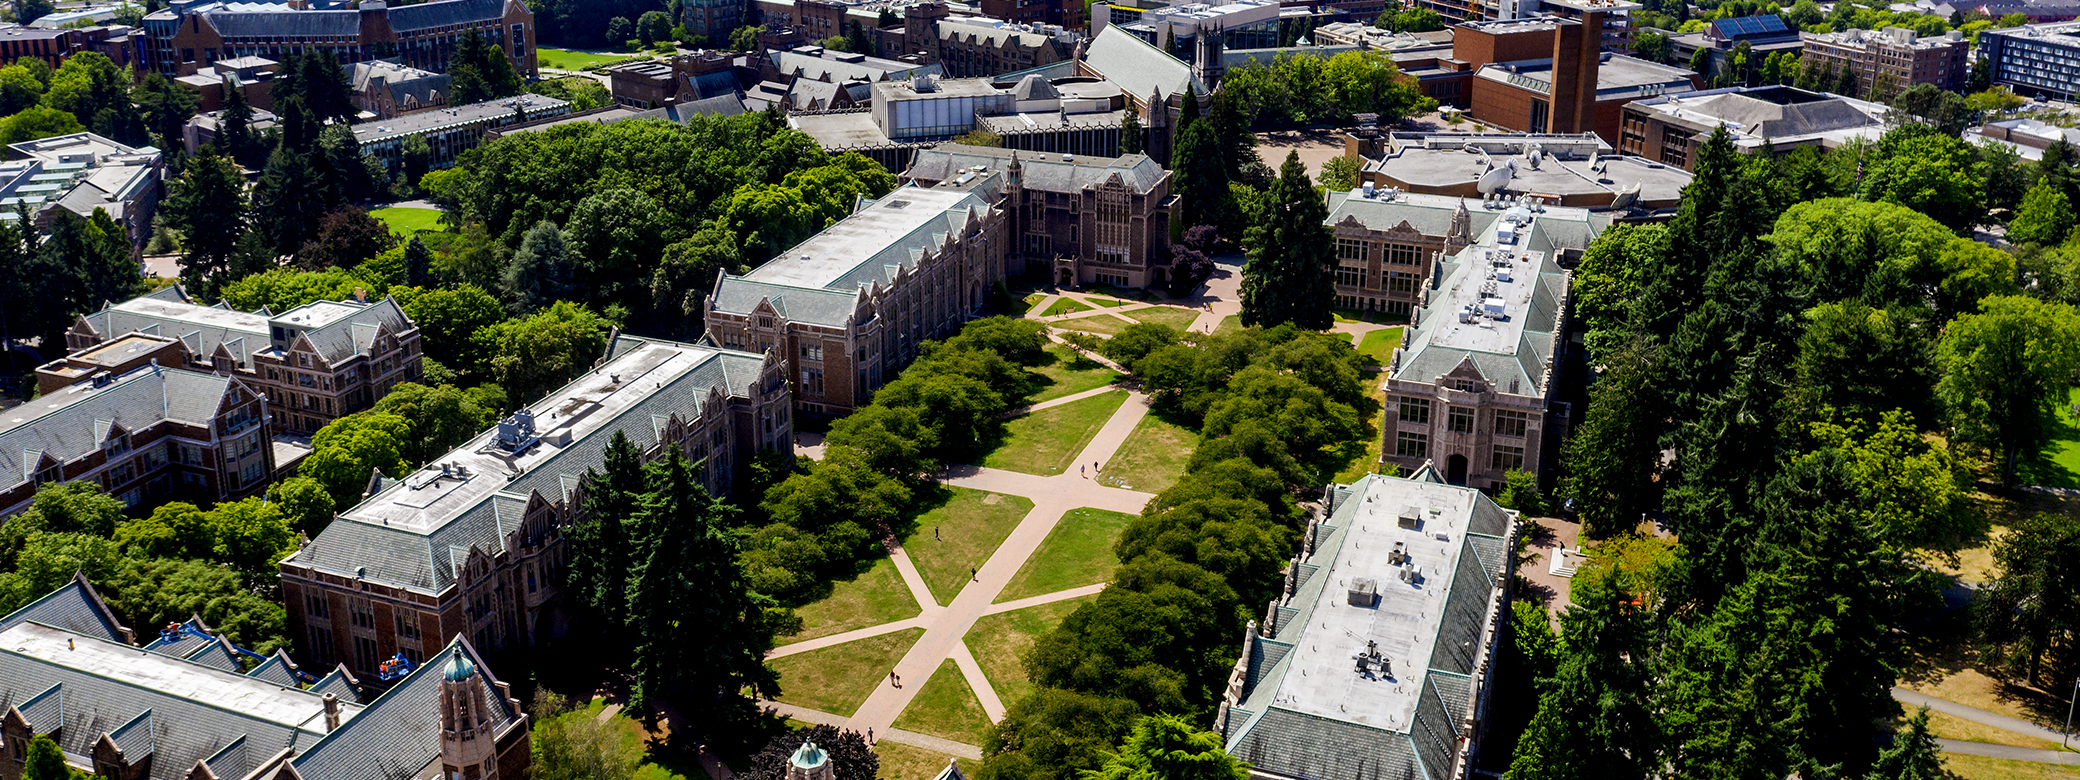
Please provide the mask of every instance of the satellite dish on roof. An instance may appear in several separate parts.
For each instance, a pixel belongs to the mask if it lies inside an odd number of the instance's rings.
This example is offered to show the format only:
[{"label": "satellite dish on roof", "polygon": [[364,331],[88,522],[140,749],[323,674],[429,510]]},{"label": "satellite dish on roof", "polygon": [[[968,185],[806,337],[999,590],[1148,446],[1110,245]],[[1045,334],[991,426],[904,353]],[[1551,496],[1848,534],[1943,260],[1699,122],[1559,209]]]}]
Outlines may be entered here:
[{"label": "satellite dish on roof", "polygon": [[1637,200],[1641,190],[1639,182],[1634,182],[1619,191],[1612,204],[1612,209],[1621,209],[1630,208]]},{"label": "satellite dish on roof", "polygon": [[1589,168],[1593,169],[1598,165],[1600,158],[1600,154],[1596,151],[1592,150],[1588,159],[1587,164]]},{"label": "satellite dish on roof", "polygon": [[1513,172],[1509,166],[1498,166],[1491,168],[1482,174],[1478,180],[1477,185],[1477,190],[1485,196],[1490,195],[1500,189],[1513,178]]}]

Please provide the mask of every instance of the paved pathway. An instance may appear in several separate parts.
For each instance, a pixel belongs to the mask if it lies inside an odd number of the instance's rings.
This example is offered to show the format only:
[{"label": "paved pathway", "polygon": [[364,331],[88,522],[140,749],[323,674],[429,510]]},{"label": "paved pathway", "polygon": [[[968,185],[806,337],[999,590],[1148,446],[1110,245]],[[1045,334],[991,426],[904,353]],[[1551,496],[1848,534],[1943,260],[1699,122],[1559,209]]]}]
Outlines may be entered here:
[{"label": "paved pathway", "polygon": [[2080,753],[2061,750],[2044,750],[1985,743],[1940,738],[1935,741],[1944,752],[1968,755],[1974,755],[2050,764],[2080,765]]},{"label": "paved pathway", "polygon": [[[1049,477],[973,466],[952,466],[941,473],[943,483],[1025,497],[1035,505],[977,571],[973,580],[946,605],[938,604],[902,547],[892,545],[891,558],[921,612],[915,617],[782,646],[770,652],[768,658],[782,657],[917,627],[926,631],[891,671],[906,682],[900,689],[884,680],[850,718],[771,701],[764,704],[783,715],[815,723],[825,723],[864,733],[870,728],[881,738],[969,758],[980,758],[975,746],[892,728],[894,721],[944,662],[951,658],[993,723],[1004,718],[1005,706],[963,638],[982,616],[1096,594],[1105,587],[1102,583],[1000,603],[993,603],[1066,513],[1083,506],[1137,514],[1153,496],[1147,493],[1102,486],[1095,480],[1150,409],[1146,395],[1128,389],[1129,397],[1077,456],[1076,463],[1096,465],[1094,474],[1066,473]],[[1119,389],[1109,387],[1034,406],[1040,408]]]},{"label": "paved pathway", "polygon": [[1891,691],[1893,698],[1910,707],[1926,706],[1935,711],[2011,732],[2054,742],[2060,742],[2064,736],[2058,731],[2027,721],[1932,697],[1895,686]]},{"label": "paved pathway", "polygon": [[1110,392],[1118,389],[1114,384],[1100,387],[1010,410],[999,416],[1000,419],[1007,419],[1037,411],[1071,403]]},{"label": "paved pathway", "polygon": [[1199,303],[1205,306],[1198,317],[1186,330],[1192,332],[1213,333],[1227,316],[1238,314],[1241,309],[1240,290],[1243,258],[1239,255],[1228,255],[1214,259],[1215,269],[1198,299]]}]

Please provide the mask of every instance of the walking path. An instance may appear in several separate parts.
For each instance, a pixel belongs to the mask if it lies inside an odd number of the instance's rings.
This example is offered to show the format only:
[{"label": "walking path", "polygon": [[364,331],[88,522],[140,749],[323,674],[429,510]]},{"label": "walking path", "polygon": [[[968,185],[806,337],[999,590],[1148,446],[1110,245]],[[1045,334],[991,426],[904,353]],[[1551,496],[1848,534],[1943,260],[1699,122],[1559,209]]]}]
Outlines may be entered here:
[{"label": "walking path", "polygon": [[[1910,707],[1927,707],[1931,710],[1999,729],[2052,742],[2064,742],[2064,734],[2035,723],[1979,709],[1895,687],[1890,690],[1893,698]],[[1944,752],[2063,765],[2080,765],[2080,753],[2063,750],[2035,749],[1972,741],[1938,738],[1936,742]]]},{"label": "walking path", "polygon": [[[1096,594],[1105,587],[1100,583],[998,604],[994,602],[1067,512],[1086,507],[1138,514],[1153,495],[1099,485],[1096,474],[1068,473],[1048,477],[974,466],[951,466],[940,474],[945,484],[1025,497],[1035,504],[1004,541],[976,571],[972,581],[946,605],[939,605],[901,545],[891,545],[891,558],[921,612],[916,617],[782,646],[770,652],[768,658],[784,657],[921,626],[926,631],[891,671],[909,683],[899,688],[885,681],[847,718],[772,701],[764,703],[781,714],[816,723],[825,723],[864,733],[870,728],[880,738],[977,759],[980,750],[964,743],[893,729],[893,723],[945,660],[952,659],[992,723],[1004,718],[1005,706],[963,638],[982,616]],[[1150,410],[1147,395],[1128,389],[1129,397],[1077,456],[1076,463],[1094,465],[1099,474]],[[1108,387],[1032,406],[1042,408],[1120,389]]]},{"label": "walking path", "polygon": [[2050,764],[2080,765],[2080,754],[2062,750],[2042,750],[1987,743],[1937,738],[1936,743],[1944,752],[1967,755],[1973,755]]}]

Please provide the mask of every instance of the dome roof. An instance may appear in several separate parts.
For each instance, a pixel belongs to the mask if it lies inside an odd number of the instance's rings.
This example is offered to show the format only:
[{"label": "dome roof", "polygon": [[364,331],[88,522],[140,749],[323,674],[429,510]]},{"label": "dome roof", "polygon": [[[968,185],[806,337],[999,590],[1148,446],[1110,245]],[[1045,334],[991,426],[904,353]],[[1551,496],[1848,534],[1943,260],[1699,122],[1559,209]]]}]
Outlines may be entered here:
[{"label": "dome roof", "polygon": [[827,760],[827,754],[815,745],[814,741],[807,741],[790,757],[790,763],[799,769],[814,769],[823,765]]},{"label": "dome roof", "polygon": [[458,647],[443,668],[443,678],[450,682],[463,682],[475,674],[475,666]]}]

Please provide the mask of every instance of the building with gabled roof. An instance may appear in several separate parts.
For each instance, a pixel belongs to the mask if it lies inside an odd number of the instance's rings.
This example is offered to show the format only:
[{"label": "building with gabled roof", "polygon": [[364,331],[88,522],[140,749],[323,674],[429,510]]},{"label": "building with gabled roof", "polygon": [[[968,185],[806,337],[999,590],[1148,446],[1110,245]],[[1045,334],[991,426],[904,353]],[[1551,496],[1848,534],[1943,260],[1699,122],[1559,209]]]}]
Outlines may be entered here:
[{"label": "building with gabled roof", "polygon": [[1248,763],[1250,775],[1261,778],[1361,778],[1447,780],[1469,777],[1488,723],[1492,660],[1509,605],[1508,587],[1520,528],[1516,512],[1501,508],[1479,490],[1450,485],[1427,463],[1407,478],[1371,474],[1349,485],[1330,485],[1327,516],[1307,526],[1301,552],[1286,567],[1284,589],[1268,607],[1263,622],[1251,621],[1213,726],[1231,755]]},{"label": "building with gabled roof", "polygon": [[[207,632],[198,619],[166,628],[153,643],[141,649],[82,575],[66,585],[0,620],[0,737],[8,747],[0,753],[0,777],[21,778],[30,739],[45,735],[59,744],[71,766],[101,777],[133,780],[349,780],[449,777],[462,773],[485,780],[524,777],[530,763],[528,718],[467,642],[457,636],[430,663],[405,676],[380,697],[365,705],[343,669],[306,687],[304,677],[279,675],[288,658],[280,652],[246,671],[242,664],[248,653]],[[229,666],[218,660],[216,648],[235,654]]]},{"label": "building with gabled roof", "polygon": [[40,388],[75,383],[102,373],[110,363],[127,356],[105,354],[116,346],[152,341],[170,352],[153,354],[165,365],[238,377],[274,402],[274,427],[281,431],[311,434],[336,418],[369,407],[398,383],[418,380],[422,374],[419,329],[392,299],[317,301],[277,314],[265,309],[239,313],[222,302],[208,307],[190,300],[179,286],[170,286],[77,318],[65,335],[70,355],[37,368]]},{"label": "building with gabled roof", "polygon": [[[1112,157],[1034,154],[1011,149],[945,144],[918,153],[898,181],[923,187],[981,192],[1006,216],[1014,243],[1008,250],[1012,269],[1048,268],[1053,279],[1061,285],[1108,284],[1120,287],[1140,287],[1168,282],[1170,267],[1169,219],[1177,198],[1169,192],[1171,173],[1145,154]],[[1048,83],[1031,75],[1019,87]]]},{"label": "building with gabled roof", "polygon": [[786,363],[795,406],[807,415],[840,416],[867,402],[871,393],[916,358],[921,342],[950,336],[981,306],[994,286],[1005,278],[1008,244],[1005,213],[980,192],[905,186],[875,200],[861,200],[852,214],[741,277],[721,272],[714,293],[703,303],[708,339],[730,348],[769,354]]},{"label": "building with gabled roof", "polygon": [[374,476],[362,502],[342,510],[324,530],[278,564],[290,629],[305,658],[328,664],[338,661],[365,678],[379,674],[385,660],[400,656],[418,664],[434,656],[440,636],[467,636],[486,651],[526,646],[564,630],[555,604],[567,555],[562,529],[581,518],[585,477],[600,468],[612,436],[623,434],[650,460],[677,446],[697,465],[695,477],[714,495],[728,496],[737,467],[759,450],[791,452],[789,397],[779,356],[616,335],[594,369],[399,481]]},{"label": "building with gabled roof", "polygon": [[206,0],[180,0],[144,17],[149,67],[169,77],[189,74],[224,60],[255,56],[282,62],[307,50],[328,51],[344,66],[393,56],[411,67],[445,73],[464,36],[475,34],[504,51],[516,72],[523,78],[536,77],[535,16],[523,0],[437,0],[423,3],[392,5],[384,0],[362,0],[350,8],[342,4],[279,3]]}]

